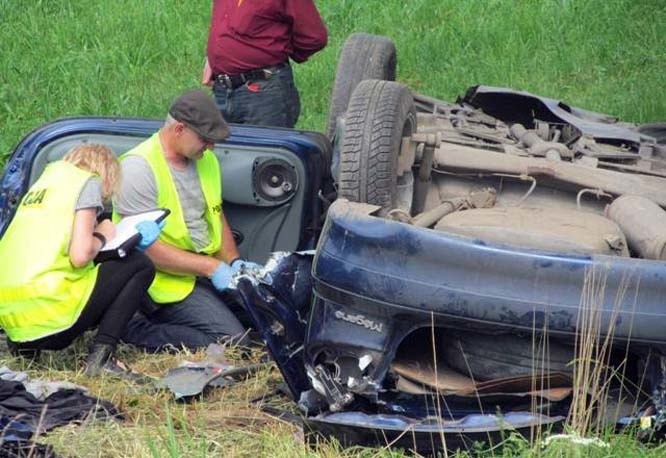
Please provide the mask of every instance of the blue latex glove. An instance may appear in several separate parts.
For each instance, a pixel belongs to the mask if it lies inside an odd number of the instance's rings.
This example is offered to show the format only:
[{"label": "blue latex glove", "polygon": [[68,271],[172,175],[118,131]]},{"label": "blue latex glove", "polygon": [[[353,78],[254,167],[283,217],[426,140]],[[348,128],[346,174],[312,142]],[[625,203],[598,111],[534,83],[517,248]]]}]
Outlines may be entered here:
[{"label": "blue latex glove", "polygon": [[231,267],[236,271],[247,270],[254,270],[263,268],[263,266],[253,262],[248,261],[238,258],[231,263]]},{"label": "blue latex glove", "polygon": [[211,281],[216,289],[220,291],[224,290],[228,288],[232,277],[237,271],[232,267],[226,263],[222,262],[216,269],[210,277]]},{"label": "blue latex glove", "polygon": [[141,237],[140,241],[137,245],[137,249],[142,251],[146,249],[154,243],[158,238],[161,231],[164,226],[165,222],[163,221],[158,224],[153,221],[142,221],[135,226]]},{"label": "blue latex glove", "polygon": [[243,271],[247,271],[249,269],[259,269],[264,266],[238,258],[229,265],[223,262],[218,267],[211,276],[211,280],[216,289],[220,290],[220,291],[228,288],[231,282],[232,277]]}]

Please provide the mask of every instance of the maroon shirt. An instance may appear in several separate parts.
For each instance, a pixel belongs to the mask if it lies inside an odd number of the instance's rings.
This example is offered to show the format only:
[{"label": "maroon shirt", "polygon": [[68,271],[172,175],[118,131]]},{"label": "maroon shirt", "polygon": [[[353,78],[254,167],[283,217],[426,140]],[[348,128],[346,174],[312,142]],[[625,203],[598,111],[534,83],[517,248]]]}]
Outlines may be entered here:
[{"label": "maroon shirt", "polygon": [[290,58],[296,62],[303,62],[311,55],[325,47],[327,43],[327,30],[312,0],[214,0],[207,49],[207,56],[214,75],[222,73],[234,74],[275,65],[285,62]]}]

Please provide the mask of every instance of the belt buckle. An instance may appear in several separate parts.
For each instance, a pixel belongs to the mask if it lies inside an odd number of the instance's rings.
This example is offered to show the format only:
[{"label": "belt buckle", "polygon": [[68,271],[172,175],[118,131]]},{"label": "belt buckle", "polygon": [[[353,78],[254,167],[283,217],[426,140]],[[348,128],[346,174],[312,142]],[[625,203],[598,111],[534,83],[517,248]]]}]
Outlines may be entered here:
[{"label": "belt buckle", "polygon": [[222,79],[224,83],[224,85],[231,89],[233,89],[233,84],[232,80],[228,74],[223,74],[222,77]]}]

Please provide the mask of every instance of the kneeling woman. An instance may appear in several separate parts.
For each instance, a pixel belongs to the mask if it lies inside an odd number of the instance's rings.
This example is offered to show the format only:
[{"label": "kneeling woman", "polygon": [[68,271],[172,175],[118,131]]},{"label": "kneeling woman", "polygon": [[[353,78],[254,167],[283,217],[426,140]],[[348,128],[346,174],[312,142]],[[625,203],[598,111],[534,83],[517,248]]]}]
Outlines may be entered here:
[{"label": "kneeling woman", "polygon": [[[14,354],[63,349],[89,328],[99,327],[86,362],[86,374],[90,376],[108,373],[134,378],[134,374],[119,364],[112,356],[127,323],[139,307],[154,276],[154,265],[143,252],[133,249],[127,257],[95,264],[93,260],[106,240],[115,236],[115,226],[110,220],[96,221],[104,202],[111,197],[118,185],[120,170],[117,159],[109,147],[85,143],[69,151],[62,160],[50,164],[22,199],[14,217],[0,242],[0,325],[7,335],[9,348]],[[157,238],[160,229],[149,225],[138,228],[142,236],[140,244],[144,249]]]}]

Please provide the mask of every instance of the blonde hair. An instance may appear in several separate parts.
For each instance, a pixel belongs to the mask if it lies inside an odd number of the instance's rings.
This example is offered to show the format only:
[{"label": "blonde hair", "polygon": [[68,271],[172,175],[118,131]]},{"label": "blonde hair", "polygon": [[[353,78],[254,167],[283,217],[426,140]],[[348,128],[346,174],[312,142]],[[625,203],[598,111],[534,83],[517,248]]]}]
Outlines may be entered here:
[{"label": "blonde hair", "polygon": [[120,166],[117,157],[109,147],[101,144],[90,144],[84,143],[73,148],[63,156],[63,160],[72,164],[82,169],[98,175],[102,181],[103,191],[103,199],[108,199],[116,193],[120,184]]}]

